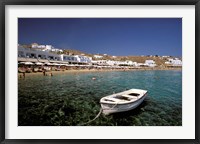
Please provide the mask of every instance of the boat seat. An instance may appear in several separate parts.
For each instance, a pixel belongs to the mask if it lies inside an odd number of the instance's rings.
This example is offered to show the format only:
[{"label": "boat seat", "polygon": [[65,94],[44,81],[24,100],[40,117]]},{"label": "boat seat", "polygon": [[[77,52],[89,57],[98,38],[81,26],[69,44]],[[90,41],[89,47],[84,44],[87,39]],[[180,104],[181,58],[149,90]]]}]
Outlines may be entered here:
[{"label": "boat seat", "polygon": [[131,96],[127,94],[126,94],[122,95],[122,96],[133,99],[138,99],[138,97],[136,96]]},{"label": "boat seat", "polygon": [[124,101],[125,100],[115,99],[117,98],[113,98],[109,97],[111,98],[106,97],[105,100],[108,99],[106,100],[110,100],[116,102]]}]

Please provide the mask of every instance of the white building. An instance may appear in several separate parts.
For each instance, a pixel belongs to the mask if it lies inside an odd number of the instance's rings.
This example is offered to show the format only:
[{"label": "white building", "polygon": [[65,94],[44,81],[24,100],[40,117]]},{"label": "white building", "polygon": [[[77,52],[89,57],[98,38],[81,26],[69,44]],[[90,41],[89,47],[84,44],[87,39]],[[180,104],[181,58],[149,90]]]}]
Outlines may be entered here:
[{"label": "white building", "polygon": [[37,48],[38,46],[38,44],[36,43],[32,43],[31,46],[31,48]]},{"label": "white building", "polygon": [[171,62],[175,59],[172,58],[168,58],[168,61]]},{"label": "white building", "polygon": [[88,56],[78,55],[73,56],[78,59],[76,60],[81,63],[91,63],[91,58],[87,57]]},{"label": "white building", "polygon": [[59,61],[75,63],[83,63],[81,64],[85,63],[86,64],[91,63],[91,58],[89,57],[78,55],[63,55],[65,54],[59,55],[60,54],[51,53],[47,51],[42,51],[30,48],[24,48],[20,46],[18,46],[18,57],[21,58],[26,58],[38,60],[41,61],[39,60],[43,61],[42,60],[47,62],[48,60],[48,62],[55,61]]},{"label": "white building", "polygon": [[54,52],[63,52],[63,50],[61,49],[52,48],[51,51]]},{"label": "white building", "polygon": [[63,50],[61,49],[55,48],[51,45],[39,45],[36,43],[32,43],[31,46],[31,48],[36,49],[43,51],[47,51],[58,52],[63,52]]},{"label": "white building", "polygon": [[120,61],[119,60],[118,65],[127,66],[133,66],[134,63],[132,61],[126,60],[128,61]]},{"label": "white building", "polygon": [[45,45],[39,45],[36,43],[32,43],[31,46],[31,48],[35,48],[40,49],[41,48],[42,49],[46,47]]},{"label": "white building", "polygon": [[94,55],[94,58],[100,59],[98,58],[103,58],[103,56],[99,55]]},{"label": "white building", "polygon": [[138,63],[137,62],[127,61],[121,61],[107,60],[95,60],[97,61],[92,61],[93,64],[96,65],[113,66],[133,66],[137,67],[138,65]]},{"label": "white building", "polygon": [[129,66],[133,66],[133,62],[131,61],[125,61],[125,63]]},{"label": "white building", "polygon": [[171,56],[162,56],[163,58],[167,58]]},{"label": "white building", "polygon": [[174,60],[172,63],[173,66],[182,66],[182,61],[178,59],[179,60]]},{"label": "white building", "polygon": [[169,64],[167,65],[172,64],[168,61],[166,61],[165,64]]},{"label": "white building", "polygon": [[107,60],[98,60],[96,61],[92,61],[93,64],[98,65],[103,65],[101,66],[105,65],[104,66],[107,65],[108,65]]},{"label": "white building", "polygon": [[139,66],[137,62],[133,62],[133,66],[136,67],[138,67]]},{"label": "white building", "polygon": [[156,65],[154,60],[147,60],[146,59],[145,64],[150,67],[155,67]]},{"label": "white building", "polygon": [[86,56],[78,55],[69,55],[61,54],[60,57],[61,55],[61,60],[64,61],[75,63],[90,64],[91,62],[91,58]]},{"label": "white building", "polygon": [[182,66],[182,61],[177,58],[173,59],[169,58],[171,59],[168,59],[167,63],[166,61],[165,64],[169,64],[173,66]]},{"label": "white building", "polygon": [[40,50],[45,51],[51,51],[54,47],[51,45],[39,45],[36,43],[32,43],[31,46],[31,48]]},{"label": "white building", "polygon": [[49,50],[49,52],[52,48],[53,50],[53,46],[51,45],[46,45],[45,48],[45,50]]},{"label": "white building", "polygon": [[120,61],[107,60],[106,63],[111,66],[118,66],[123,63]]},{"label": "white building", "polygon": [[78,63],[76,62],[78,62],[77,58],[72,55],[68,55],[63,54],[59,55],[61,56],[61,61],[70,62]]},{"label": "white building", "polygon": [[24,48],[19,46],[18,49],[18,57],[25,58],[41,59],[50,60],[56,60],[60,61],[61,60],[60,55],[55,54],[44,51],[40,51],[29,48]]}]

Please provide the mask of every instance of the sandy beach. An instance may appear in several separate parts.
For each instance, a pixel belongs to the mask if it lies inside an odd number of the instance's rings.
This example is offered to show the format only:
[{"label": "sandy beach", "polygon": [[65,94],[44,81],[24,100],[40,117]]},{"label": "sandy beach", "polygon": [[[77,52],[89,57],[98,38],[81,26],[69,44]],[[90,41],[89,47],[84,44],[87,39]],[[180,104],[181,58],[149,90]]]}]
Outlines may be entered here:
[{"label": "sandy beach", "polygon": [[[45,73],[47,74],[45,75],[50,76],[52,72],[53,75],[56,75],[68,73],[75,73],[73,74],[80,73],[96,72],[104,72],[119,71],[138,71],[153,70],[182,70],[182,68],[141,68],[137,69],[92,69],[88,70],[90,69],[73,70],[69,70],[53,71],[49,71]],[[39,75],[43,76],[43,72],[33,72],[31,73],[25,73],[26,76],[30,76]],[[22,73],[18,73],[18,76],[23,75]]]}]

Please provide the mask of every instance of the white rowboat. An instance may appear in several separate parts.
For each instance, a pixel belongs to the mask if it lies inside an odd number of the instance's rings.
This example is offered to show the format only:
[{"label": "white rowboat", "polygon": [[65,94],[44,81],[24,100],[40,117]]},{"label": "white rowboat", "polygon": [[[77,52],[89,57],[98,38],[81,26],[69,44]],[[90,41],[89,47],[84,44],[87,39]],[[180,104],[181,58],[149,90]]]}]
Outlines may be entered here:
[{"label": "white rowboat", "polygon": [[100,103],[104,114],[107,115],[113,113],[122,112],[134,109],[135,108],[141,104],[146,97],[147,96],[147,92],[146,90],[136,89],[132,89],[118,93],[103,97],[102,99],[101,97]]}]

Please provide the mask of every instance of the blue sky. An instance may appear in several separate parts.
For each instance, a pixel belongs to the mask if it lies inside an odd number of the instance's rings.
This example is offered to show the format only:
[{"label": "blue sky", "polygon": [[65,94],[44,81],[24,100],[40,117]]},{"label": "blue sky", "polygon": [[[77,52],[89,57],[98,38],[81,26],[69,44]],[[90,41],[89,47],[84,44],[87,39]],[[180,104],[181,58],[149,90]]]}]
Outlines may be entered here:
[{"label": "blue sky", "polygon": [[182,56],[182,18],[18,18],[18,44],[29,44],[35,42],[39,44],[47,44],[52,45],[57,48],[66,49],[74,49],[79,50],[83,52],[94,54],[106,54],[118,56],[139,55],[161,55]]}]

